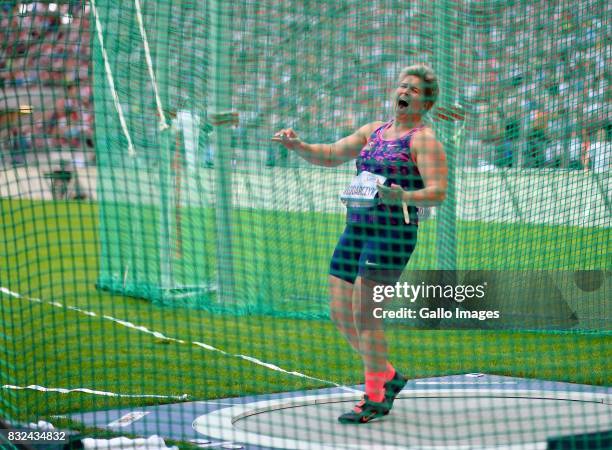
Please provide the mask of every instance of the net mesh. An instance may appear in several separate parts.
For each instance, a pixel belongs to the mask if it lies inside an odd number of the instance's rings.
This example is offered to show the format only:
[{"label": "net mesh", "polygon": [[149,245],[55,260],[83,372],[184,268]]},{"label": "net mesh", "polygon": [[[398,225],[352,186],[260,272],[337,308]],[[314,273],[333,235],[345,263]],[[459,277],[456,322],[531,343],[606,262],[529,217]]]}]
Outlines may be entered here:
[{"label": "net mesh", "polygon": [[[567,169],[583,156],[581,149],[567,148],[568,140],[605,121],[604,107],[590,102],[591,117],[585,118],[578,106],[561,105],[576,100],[566,79],[572,63],[570,48],[552,48],[554,37],[541,19],[531,17],[534,7],[508,6],[501,15],[493,5],[474,2],[432,5],[422,1],[402,9],[399,4],[364,5],[348,2],[316,8],[309,4],[246,3],[235,11],[212,11],[183,2],[164,12],[154,3],[142,6],[140,28],[138,10],[129,1],[124,8],[98,4],[100,39],[94,40],[95,104],[105,121],[97,129],[97,143],[106,150],[99,155],[101,219],[122,225],[101,226],[102,253],[99,286],[164,303],[251,311],[326,315],[327,295],[324,281],[330,253],[342,227],[343,206],[337,196],[355,172],[351,162],[330,170],[308,165],[269,139],[276,130],[293,127],[306,142],[334,142],[375,118],[385,120],[392,114],[392,94],[400,69],[410,61],[424,61],[436,67],[442,88],[438,105],[428,118],[442,140],[451,165],[451,191],[434,220],[422,227],[419,239],[434,244],[421,246],[410,262],[413,269],[597,269],[605,262],[595,257],[578,261],[564,235],[589,228],[589,238],[574,241],[576,245],[603,249],[607,244],[601,227],[609,220],[605,174],[585,178],[581,172],[546,170],[551,167]],[[240,123],[222,136],[209,135],[207,114],[217,107],[240,110]],[[467,111],[464,121],[453,121],[453,106],[462,105]],[[545,58],[550,53],[569,57],[564,66]],[[588,202],[594,205],[580,215],[570,205]],[[562,6],[542,9],[551,14],[564,15]],[[133,236],[143,236],[145,245],[134,247]],[[520,136],[513,136],[514,122],[520,121]],[[512,167],[543,169],[534,171],[507,171]],[[599,84],[602,75],[600,65],[593,74]],[[557,245],[565,247],[560,259]],[[213,155],[216,143],[223,149]]]},{"label": "net mesh", "polygon": [[[360,362],[330,321],[329,261],[346,224],[346,209],[339,196],[356,174],[354,159],[325,167],[311,164],[270,138],[281,129],[293,128],[305,143],[334,143],[370,122],[393,120],[400,70],[415,62],[433,67],[441,89],[436,103],[423,118],[445,150],[448,166],[448,189],[441,205],[419,209],[418,243],[399,281],[414,284],[487,286],[487,302],[481,309],[502,311],[505,321],[479,320],[454,291],[448,300],[475,321],[425,317],[412,321],[398,314],[407,306],[400,290],[385,298],[397,315],[388,319],[389,353],[410,378],[478,372],[609,386],[610,200],[610,6],[605,1],[395,1],[242,1],[231,2],[99,0],[49,3],[0,2],[0,81],[4,95],[0,105],[0,231],[0,302],[3,327],[0,335],[1,415],[26,421],[74,412],[340,386],[363,382]],[[505,444],[501,436],[560,430],[570,417],[554,406],[542,424],[519,420],[520,429],[490,431],[504,417],[474,418],[471,445]],[[577,416],[596,422],[588,431],[610,428],[610,412],[587,410]],[[173,417],[152,427],[159,433],[183,421]],[[340,448],[348,442],[347,430],[338,429],[332,442]],[[63,393],[47,389],[84,387],[96,391]],[[301,427],[297,422],[281,426],[288,437]],[[425,415],[434,401],[413,406]],[[461,445],[447,436],[433,444]],[[494,406],[475,401],[481,412]],[[440,308],[439,295],[427,307]],[[380,444],[396,445],[391,437]]]}]

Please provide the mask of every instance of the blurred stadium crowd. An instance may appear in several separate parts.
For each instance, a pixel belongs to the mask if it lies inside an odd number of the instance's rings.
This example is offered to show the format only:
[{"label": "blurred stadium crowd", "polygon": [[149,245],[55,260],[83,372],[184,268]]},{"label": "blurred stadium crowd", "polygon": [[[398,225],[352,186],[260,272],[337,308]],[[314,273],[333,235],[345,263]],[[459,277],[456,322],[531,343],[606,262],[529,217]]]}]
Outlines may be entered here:
[{"label": "blurred stadium crowd", "polygon": [[0,87],[4,96],[0,108],[0,147],[4,161],[14,165],[24,164],[30,158],[44,158],[51,152],[72,154],[75,163],[85,164],[94,160],[92,89],[90,71],[91,56],[88,6],[78,0],[63,4],[36,2],[0,1]]},{"label": "blurred stadium crowd", "polygon": [[476,24],[468,30],[468,40],[476,43],[472,61],[477,78],[466,83],[464,103],[472,104],[475,120],[467,140],[467,146],[480,146],[481,150],[473,152],[479,155],[480,163],[508,166],[520,161],[522,167],[567,167],[576,169],[586,165],[601,170],[610,168],[611,111],[612,91],[610,84],[612,49],[612,3],[604,0],[583,0],[576,2],[553,0],[539,0],[530,2],[510,1],[497,11],[486,11],[485,2],[474,2],[470,12],[473,17],[486,17],[485,26]]},{"label": "blurred stadium crowd", "polygon": [[[461,161],[466,166],[484,169],[499,167],[552,168],[609,170],[612,128],[610,119],[612,38],[611,3],[604,0],[579,0],[492,1],[456,0],[458,17],[467,17],[463,33],[471,48],[455,54],[458,90],[456,101],[464,106],[466,112]],[[301,14],[307,2],[292,2],[291,7],[272,0],[265,2],[245,2],[246,14],[236,22],[231,49],[238,74],[255,74],[236,87],[234,97],[248,128],[274,128],[310,123],[310,129],[324,129],[335,123],[332,135],[318,137],[335,139],[390,110],[389,94],[398,71],[408,61],[398,61],[395,42],[406,37],[406,45],[420,51],[406,52],[406,58],[427,56],[432,40],[429,25],[434,12],[414,5],[389,8],[388,2],[346,3],[346,8],[336,6],[330,23]],[[4,163],[23,164],[30,155],[66,150],[75,153],[83,164],[94,162],[93,111],[90,62],[91,58],[89,7],[85,1],[74,0],[61,3],[23,2],[0,0],[0,86],[5,97],[0,106],[0,150]],[[347,104],[343,91],[348,86],[358,98],[355,106]],[[278,26],[283,40],[275,41],[266,33]],[[324,27],[339,31],[331,31],[335,42],[325,41]],[[290,42],[291,35],[312,37]],[[267,31],[259,26],[268,20],[270,25]],[[175,27],[186,34],[187,25]]]}]

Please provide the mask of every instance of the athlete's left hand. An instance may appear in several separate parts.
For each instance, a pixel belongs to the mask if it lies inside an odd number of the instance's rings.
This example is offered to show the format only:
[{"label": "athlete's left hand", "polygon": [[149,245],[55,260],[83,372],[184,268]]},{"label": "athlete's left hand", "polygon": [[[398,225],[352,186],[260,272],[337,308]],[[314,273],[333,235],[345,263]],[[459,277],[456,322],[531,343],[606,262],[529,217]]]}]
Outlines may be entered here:
[{"label": "athlete's left hand", "polygon": [[395,184],[391,184],[389,187],[377,182],[377,187],[380,199],[383,204],[397,205],[402,203],[403,192],[404,192],[400,185]]}]

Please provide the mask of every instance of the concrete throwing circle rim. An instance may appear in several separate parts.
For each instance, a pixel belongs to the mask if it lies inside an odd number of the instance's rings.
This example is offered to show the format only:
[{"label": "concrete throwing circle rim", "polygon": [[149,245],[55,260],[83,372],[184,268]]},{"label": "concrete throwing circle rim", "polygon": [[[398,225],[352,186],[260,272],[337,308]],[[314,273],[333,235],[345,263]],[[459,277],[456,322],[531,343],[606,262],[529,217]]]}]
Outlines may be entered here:
[{"label": "concrete throwing circle rim", "polygon": [[[352,393],[340,393],[336,394],[314,395],[260,401],[223,408],[197,417],[192,423],[193,429],[199,433],[219,439],[245,443],[269,448],[291,450],[307,450],[358,449],[364,447],[350,444],[345,445],[334,443],[333,447],[326,443],[306,441],[288,438],[264,435],[235,428],[234,424],[241,419],[260,413],[282,409],[354,400],[358,401],[360,397]],[[401,392],[397,399],[420,398],[466,398],[489,397],[586,402],[591,403],[612,404],[612,395],[594,392],[571,392],[565,391],[520,389],[516,390],[486,389],[427,389]],[[501,450],[544,450],[548,447],[545,441],[538,442],[493,446],[476,447],[480,450],[490,449]],[[434,445],[436,446],[418,446],[423,450],[466,450],[475,449],[474,445],[458,446]],[[410,450],[404,446],[382,445],[379,450]]]}]

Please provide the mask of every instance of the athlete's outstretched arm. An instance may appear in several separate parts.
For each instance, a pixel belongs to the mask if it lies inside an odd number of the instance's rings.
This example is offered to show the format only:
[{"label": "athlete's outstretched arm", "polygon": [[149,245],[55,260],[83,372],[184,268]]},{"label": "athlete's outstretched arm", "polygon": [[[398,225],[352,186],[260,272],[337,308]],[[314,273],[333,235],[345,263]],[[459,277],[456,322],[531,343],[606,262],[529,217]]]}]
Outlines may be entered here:
[{"label": "athlete's outstretched arm", "polygon": [[445,200],[448,186],[448,171],[446,155],[441,143],[436,140],[433,131],[426,129],[414,135],[411,150],[415,155],[417,166],[425,185],[423,189],[412,191],[404,191],[399,185],[393,184],[389,187],[378,185],[379,196],[384,203],[394,204],[401,203],[418,206],[437,206]]},{"label": "athlete's outstretched arm", "polygon": [[332,144],[310,144],[302,141],[293,129],[282,129],[273,136],[272,141],[277,142],[285,146],[287,149],[294,150],[299,156],[313,164],[328,167],[333,167],[341,164],[346,161],[356,158],[363,147],[367,142],[369,135],[383,122],[375,122],[363,126],[352,134],[339,140]]}]

